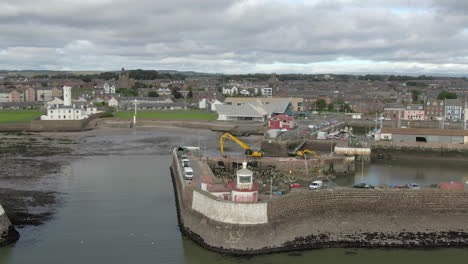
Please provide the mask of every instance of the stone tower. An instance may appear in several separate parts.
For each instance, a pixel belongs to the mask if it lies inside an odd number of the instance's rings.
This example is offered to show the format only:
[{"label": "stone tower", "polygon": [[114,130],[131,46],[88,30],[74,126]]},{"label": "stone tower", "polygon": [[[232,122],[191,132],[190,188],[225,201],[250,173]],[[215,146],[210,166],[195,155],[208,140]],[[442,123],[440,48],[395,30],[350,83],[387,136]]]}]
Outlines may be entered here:
[{"label": "stone tower", "polygon": [[63,94],[64,102],[64,106],[72,106],[72,95],[71,91],[72,87],[68,86],[63,86]]}]

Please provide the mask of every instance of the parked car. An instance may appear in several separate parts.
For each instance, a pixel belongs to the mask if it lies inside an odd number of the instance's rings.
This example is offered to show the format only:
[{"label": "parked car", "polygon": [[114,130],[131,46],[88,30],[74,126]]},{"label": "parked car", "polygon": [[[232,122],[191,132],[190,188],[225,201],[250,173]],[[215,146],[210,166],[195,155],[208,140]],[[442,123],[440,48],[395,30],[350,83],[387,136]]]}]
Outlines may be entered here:
[{"label": "parked car", "polygon": [[405,186],[408,188],[414,190],[420,190],[421,188],[418,184],[414,183],[410,183]]},{"label": "parked car", "polygon": [[323,187],[323,181],[317,180],[319,181],[314,181],[309,185],[309,189],[311,190],[315,190],[320,189]]},{"label": "parked car", "polygon": [[367,189],[374,188],[373,186],[365,183],[361,183],[353,185],[353,188],[360,188]]},{"label": "parked car", "polygon": [[184,176],[186,180],[192,180],[193,178],[193,169],[190,167],[185,167],[184,170]]},{"label": "parked car", "polygon": [[185,167],[191,167],[190,164],[190,160],[186,158],[185,158],[181,160],[182,166]]}]

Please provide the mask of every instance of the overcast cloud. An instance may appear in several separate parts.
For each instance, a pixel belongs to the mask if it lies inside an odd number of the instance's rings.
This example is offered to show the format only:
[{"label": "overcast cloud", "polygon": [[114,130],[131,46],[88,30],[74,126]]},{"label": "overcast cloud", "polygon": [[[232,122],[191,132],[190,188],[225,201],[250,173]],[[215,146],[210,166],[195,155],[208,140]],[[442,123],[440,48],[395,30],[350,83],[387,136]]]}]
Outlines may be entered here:
[{"label": "overcast cloud", "polygon": [[357,73],[458,74],[468,75],[468,0],[297,0],[66,0],[2,0],[0,4],[0,69],[96,70],[116,70],[121,67],[132,68],[189,70],[204,72],[242,73],[250,72]]}]

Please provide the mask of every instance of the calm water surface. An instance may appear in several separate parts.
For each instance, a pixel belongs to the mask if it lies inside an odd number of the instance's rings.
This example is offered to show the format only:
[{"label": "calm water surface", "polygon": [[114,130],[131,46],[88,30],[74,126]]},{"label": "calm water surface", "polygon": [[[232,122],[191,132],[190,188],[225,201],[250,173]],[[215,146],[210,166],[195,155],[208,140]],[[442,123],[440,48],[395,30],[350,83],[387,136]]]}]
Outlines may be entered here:
[{"label": "calm water surface", "polygon": [[[468,250],[456,249],[432,250],[385,250],[337,249],[315,250],[292,254],[285,253],[244,258],[230,257],[205,250],[182,236],[178,230],[173,192],[169,172],[170,156],[102,156],[88,158],[73,162],[60,182],[64,198],[63,205],[58,208],[54,219],[39,227],[29,227],[20,230],[22,237],[15,246],[0,249],[0,263],[117,263],[201,263],[205,264],[218,263],[391,263],[468,263]],[[416,163],[412,165],[404,164],[375,164],[365,169],[365,180],[375,184],[376,175],[384,175],[384,181],[393,182],[397,180],[431,182],[436,180],[441,171],[446,178],[461,179],[468,172],[466,167],[428,168],[427,164],[422,166]],[[345,180],[351,182],[364,180],[355,176]]]}]

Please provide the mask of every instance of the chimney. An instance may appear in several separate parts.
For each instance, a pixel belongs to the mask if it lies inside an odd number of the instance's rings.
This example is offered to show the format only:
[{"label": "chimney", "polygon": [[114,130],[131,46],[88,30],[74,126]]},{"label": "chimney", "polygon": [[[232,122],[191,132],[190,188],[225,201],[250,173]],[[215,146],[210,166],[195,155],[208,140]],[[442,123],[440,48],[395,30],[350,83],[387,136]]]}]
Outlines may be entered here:
[{"label": "chimney", "polygon": [[243,168],[246,169],[247,167],[247,163],[245,160],[243,163],[242,161]]}]

